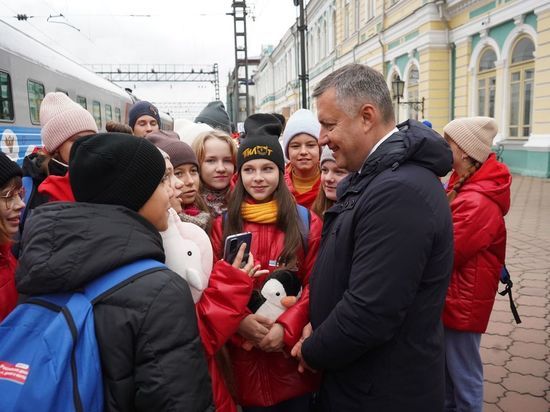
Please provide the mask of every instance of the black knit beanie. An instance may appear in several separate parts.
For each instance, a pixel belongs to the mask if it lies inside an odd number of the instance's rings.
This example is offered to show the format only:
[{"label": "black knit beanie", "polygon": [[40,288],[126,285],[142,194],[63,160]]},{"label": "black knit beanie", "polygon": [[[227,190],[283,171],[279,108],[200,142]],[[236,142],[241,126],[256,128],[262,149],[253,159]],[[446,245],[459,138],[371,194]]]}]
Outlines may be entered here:
[{"label": "black knit beanie", "polygon": [[267,159],[273,161],[283,173],[285,165],[283,152],[280,144],[278,138],[282,130],[281,124],[277,118],[270,114],[260,113],[251,115],[247,118],[244,125],[246,137],[242,141],[239,147],[237,158],[237,170],[239,171],[245,162],[256,159]]},{"label": "black knit beanie", "polygon": [[147,101],[138,101],[130,108],[129,113],[129,126],[133,129],[137,121],[141,116],[148,115],[156,119],[160,128],[160,116],[157,108],[151,103]]},{"label": "black knit beanie", "polygon": [[215,101],[208,103],[206,107],[205,107],[194,120],[195,123],[203,123],[208,125],[215,129],[221,130],[227,133],[227,134],[231,134],[231,123],[227,112],[222,102],[220,101]]},{"label": "black knit beanie", "polygon": [[77,201],[104,204],[122,205],[137,212],[147,202],[159,185],[165,173],[165,161],[159,150],[149,141],[126,134],[118,133],[102,133],[82,137],[72,145],[69,164],[69,177],[74,196]]},{"label": "black knit beanie", "polygon": [[22,177],[23,174],[21,168],[4,153],[0,151],[0,189],[12,178],[17,176]]}]

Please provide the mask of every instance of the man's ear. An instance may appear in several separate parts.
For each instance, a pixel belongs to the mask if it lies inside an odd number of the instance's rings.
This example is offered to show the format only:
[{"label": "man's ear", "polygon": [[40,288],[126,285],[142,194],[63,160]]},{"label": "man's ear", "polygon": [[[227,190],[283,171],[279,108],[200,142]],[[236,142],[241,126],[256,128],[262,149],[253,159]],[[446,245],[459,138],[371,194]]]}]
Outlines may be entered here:
[{"label": "man's ear", "polygon": [[360,107],[358,115],[360,116],[362,124],[365,129],[371,129],[374,123],[376,118],[379,114],[375,107],[369,103],[365,103]]}]

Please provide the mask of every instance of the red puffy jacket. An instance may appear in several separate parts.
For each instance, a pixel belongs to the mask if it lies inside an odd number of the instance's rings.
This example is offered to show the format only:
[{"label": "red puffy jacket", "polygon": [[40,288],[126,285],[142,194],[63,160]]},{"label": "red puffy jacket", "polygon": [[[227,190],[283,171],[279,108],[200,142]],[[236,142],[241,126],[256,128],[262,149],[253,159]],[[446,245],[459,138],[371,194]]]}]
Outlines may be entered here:
[{"label": "red puffy jacket", "polygon": [[223,261],[218,260],[214,266],[208,284],[196,306],[199,332],[207,356],[209,371],[211,379],[215,406],[217,412],[237,412],[237,407],[228,389],[216,360],[215,355],[232,335],[236,333],[240,323],[247,314],[246,309],[252,290],[252,280],[247,274]]},{"label": "red puffy jacket", "polygon": [[[447,294],[443,315],[443,322],[446,327],[457,330],[482,333],[486,330],[496,295],[501,269],[505,261],[506,233],[504,218],[510,207],[510,188],[512,178],[506,166],[496,160],[495,154],[491,154],[481,167],[465,182],[451,206],[454,229],[454,244],[455,250],[453,271]],[[454,171],[447,187],[449,191],[459,178]]]},{"label": "red puffy jacket", "polygon": [[[298,254],[298,274],[301,278],[303,287],[302,295],[296,304],[284,312],[276,321],[284,327],[284,342],[286,354],[280,352],[268,353],[256,348],[249,351],[242,349],[240,345],[235,344],[239,339],[228,345],[236,381],[236,387],[239,404],[246,406],[269,406],[318,390],[321,374],[305,373],[298,373],[298,362],[288,354],[300,338],[303,328],[309,321],[309,277],[318,252],[322,225],[321,219],[311,212],[307,254],[304,258],[303,251]],[[262,269],[267,269],[271,272],[276,269],[274,265],[283,249],[284,243],[284,232],[276,228],[275,224],[264,224],[245,222],[243,230],[252,232],[251,252],[257,263],[261,264]],[[215,258],[220,258],[223,252],[221,244],[223,234],[221,216],[214,221],[211,236]],[[254,279],[254,288],[261,288],[267,275]],[[246,316],[250,313],[247,309]]]},{"label": "red puffy jacket", "polygon": [[11,243],[7,243],[3,245],[0,245],[0,322],[16,307],[18,296],[15,284],[15,271],[17,262],[11,251]]},{"label": "red puffy jacket", "polygon": [[288,164],[285,169],[285,176],[284,174],[286,184],[289,189],[294,197],[297,203],[309,209],[310,209],[312,205],[316,198],[320,188],[320,177],[309,191],[299,194],[294,187],[292,179],[292,168],[291,164]]}]

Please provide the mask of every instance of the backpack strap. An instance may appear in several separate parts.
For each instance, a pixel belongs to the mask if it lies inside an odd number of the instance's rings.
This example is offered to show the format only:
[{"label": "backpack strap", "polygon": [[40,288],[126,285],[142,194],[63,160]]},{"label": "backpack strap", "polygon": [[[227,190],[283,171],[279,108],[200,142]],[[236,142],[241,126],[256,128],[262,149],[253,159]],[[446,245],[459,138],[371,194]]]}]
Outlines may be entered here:
[{"label": "backpack strap", "polygon": [[132,278],[137,275],[143,275],[152,269],[163,269],[167,267],[160,262],[152,259],[143,259],[120,267],[109,272],[95,279],[87,284],[84,291],[84,295],[94,304],[97,298],[124,282]]},{"label": "backpack strap", "polygon": [[302,239],[302,244],[304,251],[304,255],[307,255],[308,251],[308,243],[310,228],[310,210],[305,207],[297,204],[297,209],[298,215],[302,223],[303,229],[304,230],[300,230]]},{"label": "backpack strap", "polygon": [[500,279],[501,283],[505,284],[505,288],[503,291],[497,292],[502,296],[508,295],[509,297],[510,308],[512,312],[515,322],[518,324],[522,323],[517,309],[513,300],[512,291],[513,283],[510,275],[505,265],[501,270]]}]

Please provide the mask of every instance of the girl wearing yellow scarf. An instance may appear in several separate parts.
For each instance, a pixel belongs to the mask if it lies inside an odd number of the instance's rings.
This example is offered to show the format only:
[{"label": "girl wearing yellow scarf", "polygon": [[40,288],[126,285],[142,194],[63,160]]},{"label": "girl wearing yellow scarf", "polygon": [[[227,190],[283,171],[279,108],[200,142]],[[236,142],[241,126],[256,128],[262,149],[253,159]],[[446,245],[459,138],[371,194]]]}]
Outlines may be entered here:
[{"label": "girl wearing yellow scarf", "polygon": [[[302,284],[302,294],[295,305],[287,309],[275,322],[256,314],[244,313],[238,330],[228,347],[235,379],[237,400],[245,412],[252,406],[256,410],[276,406],[284,402],[284,406],[294,410],[308,410],[310,394],[318,389],[319,374],[298,373],[296,361],[289,356],[290,350],[300,337],[302,329],[308,322],[309,296],[308,281],[319,246],[322,223],[316,215],[310,214],[310,226],[307,248],[303,247],[301,231],[303,227],[298,214],[297,205],[284,180],[284,158],[282,149],[277,139],[281,131],[281,125],[274,116],[266,114],[256,114],[249,117],[245,123],[246,136],[238,149],[237,162],[238,179],[229,201],[227,214],[215,220],[212,230],[212,240],[215,257],[221,257],[225,238],[229,235],[244,232],[252,232],[251,252],[262,269],[274,270],[283,267],[295,271]],[[254,279],[254,287],[259,290],[266,280],[267,274]],[[238,343],[240,339],[252,342],[254,346],[251,350],[246,350]]]}]

